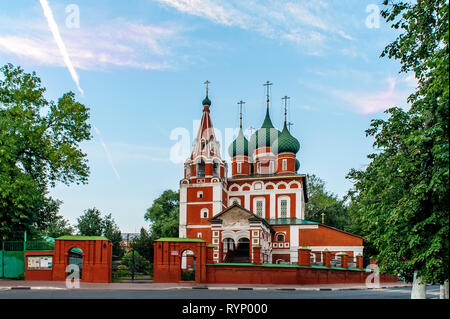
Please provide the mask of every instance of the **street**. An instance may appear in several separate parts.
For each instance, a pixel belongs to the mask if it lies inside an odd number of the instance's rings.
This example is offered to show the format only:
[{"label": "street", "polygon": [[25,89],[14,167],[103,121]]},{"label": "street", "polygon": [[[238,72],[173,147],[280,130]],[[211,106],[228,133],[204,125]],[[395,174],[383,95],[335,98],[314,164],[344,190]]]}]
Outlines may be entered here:
[{"label": "street", "polygon": [[[96,290],[92,289],[40,290],[29,289],[7,290],[0,290],[0,299],[410,299],[411,287],[404,287],[402,288],[386,288],[363,290],[332,290],[313,291],[279,290],[239,290],[235,291],[225,290],[197,289],[165,290]],[[427,286],[427,299],[439,299],[439,285]]]}]

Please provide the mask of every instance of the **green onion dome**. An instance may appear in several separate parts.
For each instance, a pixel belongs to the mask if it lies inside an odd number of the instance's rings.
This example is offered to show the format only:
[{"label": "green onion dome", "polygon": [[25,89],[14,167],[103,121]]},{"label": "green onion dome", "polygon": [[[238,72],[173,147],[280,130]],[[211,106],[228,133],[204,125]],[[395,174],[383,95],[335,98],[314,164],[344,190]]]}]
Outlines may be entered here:
[{"label": "green onion dome", "polygon": [[232,143],[229,147],[228,151],[230,156],[233,158],[233,157],[238,156],[248,156],[248,141],[244,135],[243,132],[242,128],[241,128],[237,137]]},{"label": "green onion dome", "polygon": [[267,109],[266,115],[263,123],[260,129],[259,129],[251,136],[250,141],[251,151],[261,147],[270,147],[272,144],[278,137],[280,133],[273,125],[270,118],[269,114],[269,110]]},{"label": "green onion dome", "polygon": [[296,159],[295,162],[295,171],[298,171],[300,167],[300,163],[298,159]]},{"label": "green onion dome", "polygon": [[[296,138],[292,136],[287,128],[286,122],[285,121],[284,126],[284,127],[281,133],[278,138],[275,142],[274,144],[278,149],[278,154],[281,153],[291,153],[295,154],[299,151],[300,147],[300,143],[299,142]],[[275,149],[274,152],[276,151]]]},{"label": "green onion dome", "polygon": [[211,102],[209,98],[208,97],[207,95],[203,101],[202,100],[202,105],[206,105],[210,106],[211,104]]}]

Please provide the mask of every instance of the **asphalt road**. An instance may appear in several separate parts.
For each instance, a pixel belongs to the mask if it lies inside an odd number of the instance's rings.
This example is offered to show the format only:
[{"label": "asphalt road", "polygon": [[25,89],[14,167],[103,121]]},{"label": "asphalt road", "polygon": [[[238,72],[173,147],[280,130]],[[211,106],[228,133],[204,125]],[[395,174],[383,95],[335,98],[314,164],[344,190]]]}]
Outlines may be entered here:
[{"label": "asphalt road", "polygon": [[[91,289],[87,290],[80,289],[60,290],[0,290],[0,299],[185,299],[289,299],[410,299],[411,287],[404,288],[390,288],[363,290],[310,291],[280,290],[240,290],[236,291],[224,290],[210,290],[206,289],[178,290],[95,290]],[[439,299],[439,285],[427,286],[427,299]]]}]

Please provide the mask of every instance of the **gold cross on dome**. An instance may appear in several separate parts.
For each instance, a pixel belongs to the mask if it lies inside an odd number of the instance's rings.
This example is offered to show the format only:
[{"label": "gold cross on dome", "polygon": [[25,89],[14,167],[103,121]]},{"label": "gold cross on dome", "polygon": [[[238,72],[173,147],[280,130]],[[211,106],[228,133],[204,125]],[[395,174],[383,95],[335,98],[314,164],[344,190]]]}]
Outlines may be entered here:
[{"label": "gold cross on dome", "polygon": [[203,83],[206,84],[206,96],[208,96],[208,86],[211,82],[207,80]]}]

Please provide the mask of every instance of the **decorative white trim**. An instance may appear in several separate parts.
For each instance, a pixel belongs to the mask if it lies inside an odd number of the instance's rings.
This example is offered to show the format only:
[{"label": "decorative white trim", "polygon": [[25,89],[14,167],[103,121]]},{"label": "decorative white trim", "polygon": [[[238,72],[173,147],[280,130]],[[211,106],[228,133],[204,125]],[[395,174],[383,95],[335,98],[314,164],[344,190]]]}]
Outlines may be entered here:
[{"label": "decorative white trim", "polygon": [[[265,218],[265,205],[266,207],[265,199],[266,201],[265,197],[254,197],[253,200],[253,213],[258,216],[263,218]],[[257,212],[257,203],[258,201],[262,201],[262,210],[261,217]]]},{"label": "decorative white trim", "polygon": [[[277,217],[280,218],[289,218],[290,216],[290,206],[291,208],[290,202],[291,200],[289,196],[284,195],[278,197],[277,206]],[[281,214],[281,202],[282,200],[286,200],[287,201],[286,210],[286,216],[283,217]]]},{"label": "decorative white trim", "polygon": [[188,225],[185,227],[189,229],[204,228],[209,228],[212,226],[210,225]]}]

